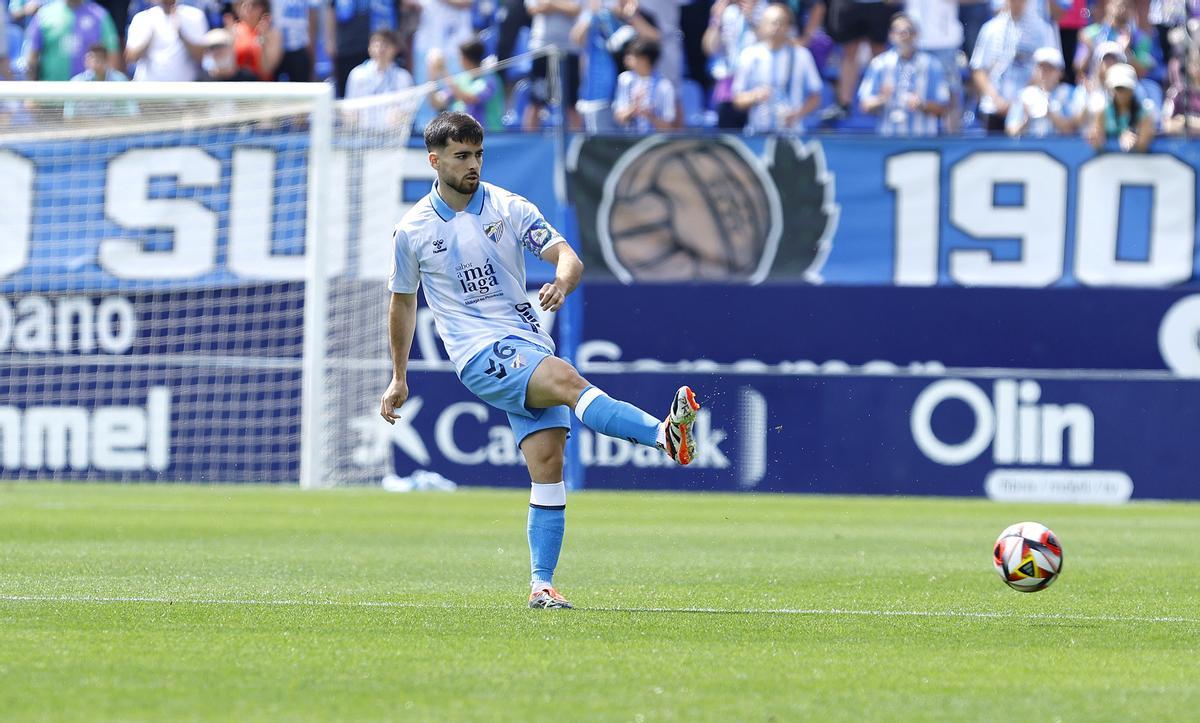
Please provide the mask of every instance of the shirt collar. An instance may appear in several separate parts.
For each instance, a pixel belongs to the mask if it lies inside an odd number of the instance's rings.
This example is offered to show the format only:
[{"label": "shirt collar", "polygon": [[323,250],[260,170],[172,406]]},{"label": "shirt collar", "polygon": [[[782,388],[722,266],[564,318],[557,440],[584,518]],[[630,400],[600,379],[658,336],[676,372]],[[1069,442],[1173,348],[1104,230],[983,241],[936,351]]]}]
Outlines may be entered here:
[{"label": "shirt collar", "polygon": [[[438,183],[435,179],[430,195],[432,205],[435,211],[443,221],[451,221],[458,213],[447,204],[438,192]],[[476,192],[472,196],[465,211],[477,215],[482,215],[483,206],[486,194],[485,188],[481,182]]]}]

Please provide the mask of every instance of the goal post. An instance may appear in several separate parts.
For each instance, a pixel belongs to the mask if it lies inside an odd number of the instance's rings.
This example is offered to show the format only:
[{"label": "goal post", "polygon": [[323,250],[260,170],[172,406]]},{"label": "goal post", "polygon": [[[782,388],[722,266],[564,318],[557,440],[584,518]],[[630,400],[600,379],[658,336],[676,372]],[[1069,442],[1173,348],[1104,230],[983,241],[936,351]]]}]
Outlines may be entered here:
[{"label": "goal post", "polygon": [[327,249],[334,135],[333,89],[325,83],[82,83],[0,82],[0,173],[9,183],[9,203],[0,205],[0,232],[5,250],[0,265],[0,351],[7,367],[0,377],[0,476],[21,479],[112,479],[158,481],[314,482],[313,442],[321,423]]}]

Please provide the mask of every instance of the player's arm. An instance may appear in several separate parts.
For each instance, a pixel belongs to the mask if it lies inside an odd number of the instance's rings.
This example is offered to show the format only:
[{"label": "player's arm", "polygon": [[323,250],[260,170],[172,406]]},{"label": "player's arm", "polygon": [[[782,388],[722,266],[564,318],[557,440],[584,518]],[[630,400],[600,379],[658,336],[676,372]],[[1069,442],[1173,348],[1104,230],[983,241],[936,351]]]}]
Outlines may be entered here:
[{"label": "player's arm", "polygon": [[388,322],[389,346],[393,363],[393,377],[381,400],[380,414],[391,425],[400,417],[397,412],[408,398],[408,388],[406,378],[408,361],[415,329],[416,309],[416,294],[393,293],[389,304]]},{"label": "player's arm", "polygon": [[556,272],[554,281],[544,285],[539,293],[540,308],[544,311],[556,312],[562,305],[567,295],[574,291],[580,281],[583,270],[583,264],[574,250],[567,242],[559,242],[545,249],[541,255],[541,259],[556,265]]}]

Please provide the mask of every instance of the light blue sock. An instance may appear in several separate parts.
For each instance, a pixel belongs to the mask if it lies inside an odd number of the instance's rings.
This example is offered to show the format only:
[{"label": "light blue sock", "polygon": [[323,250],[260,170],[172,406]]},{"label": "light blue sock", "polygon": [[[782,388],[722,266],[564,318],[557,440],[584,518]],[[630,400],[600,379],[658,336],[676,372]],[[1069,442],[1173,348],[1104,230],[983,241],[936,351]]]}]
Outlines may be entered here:
[{"label": "light blue sock", "polygon": [[532,583],[535,587],[540,584],[550,585],[559,559],[565,527],[565,504],[566,500],[565,483],[559,482],[555,484],[542,484],[536,483],[532,484],[528,522],[528,539],[530,551]]},{"label": "light blue sock", "polygon": [[627,440],[650,447],[657,446],[660,421],[642,410],[626,402],[615,400],[594,386],[589,386],[580,395],[575,408],[575,415],[586,426],[595,431],[608,436]]}]

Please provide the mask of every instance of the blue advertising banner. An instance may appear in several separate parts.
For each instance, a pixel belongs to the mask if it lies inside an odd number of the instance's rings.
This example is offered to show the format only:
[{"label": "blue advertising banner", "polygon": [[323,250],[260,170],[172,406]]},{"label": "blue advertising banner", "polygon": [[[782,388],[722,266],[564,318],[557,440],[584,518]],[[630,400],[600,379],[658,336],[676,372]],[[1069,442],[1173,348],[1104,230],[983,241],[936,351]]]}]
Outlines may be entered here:
[{"label": "blue advertising banner", "polygon": [[[1200,165],[1200,144],[1165,141],[1149,154],[1096,153],[1078,140],[931,139],[918,142],[868,137],[791,140],[769,138],[657,136],[649,138],[576,138],[567,157],[569,195],[578,211],[578,230],[591,275],[628,282],[801,280],[832,285],[1057,287],[1064,286],[1163,288],[1196,282],[1196,170]],[[6,203],[0,207],[0,228],[6,229],[6,251],[0,259],[0,292],[176,286],[302,279],[307,199],[306,135],[281,126],[231,135],[228,129],[76,140],[21,141],[0,147],[0,173],[6,180]],[[363,149],[343,144],[334,152],[330,226],[322,231],[332,259],[330,273],[370,279],[386,273],[386,241],[398,216],[428,191],[434,177],[423,148]],[[486,179],[527,196],[555,222],[569,228],[558,185],[554,139],[542,136],[496,134],[487,140]],[[545,279],[550,270],[535,264],[532,279]]]}]

